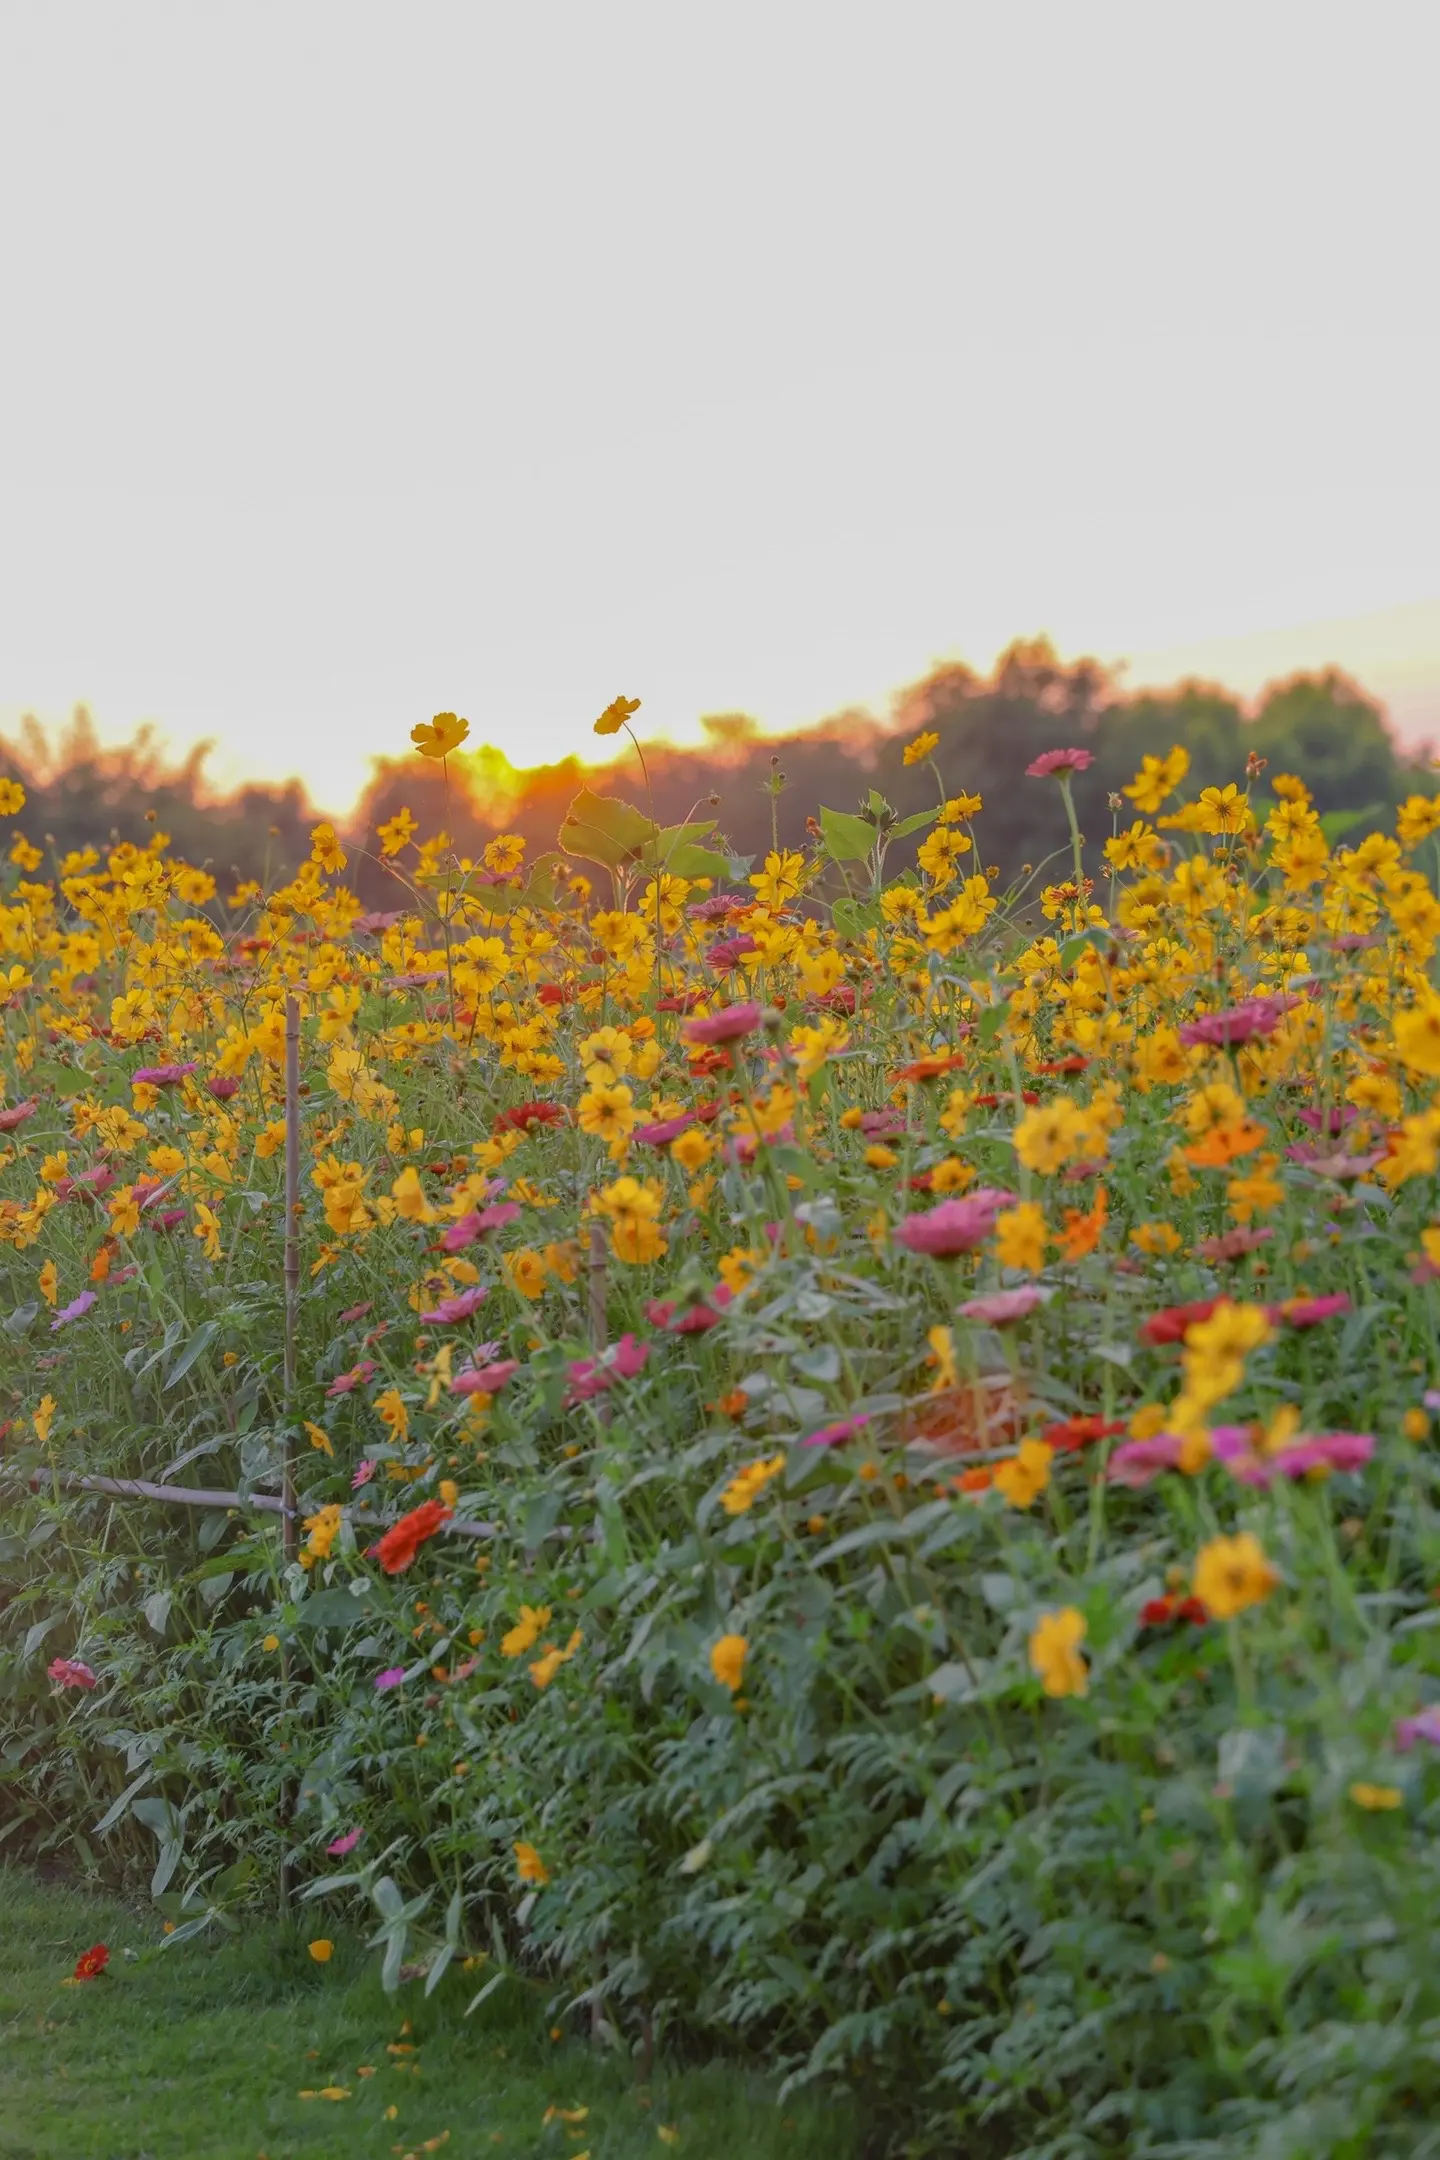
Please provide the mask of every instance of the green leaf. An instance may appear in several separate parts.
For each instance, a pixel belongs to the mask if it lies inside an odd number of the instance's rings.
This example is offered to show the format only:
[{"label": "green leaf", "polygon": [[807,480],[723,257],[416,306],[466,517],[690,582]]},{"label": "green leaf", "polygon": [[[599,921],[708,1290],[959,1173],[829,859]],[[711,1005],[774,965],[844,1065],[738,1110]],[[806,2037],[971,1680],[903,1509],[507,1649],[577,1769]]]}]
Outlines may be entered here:
[{"label": "green leaf", "polygon": [[564,1494],[551,1490],[536,1494],[527,1502],[523,1522],[523,1542],[527,1553],[536,1550],[558,1521],[564,1502]]},{"label": "green leaf", "polygon": [[665,869],[677,876],[688,879],[708,878],[714,880],[726,880],[731,876],[730,859],[717,851],[697,844],[684,844],[663,858]]},{"label": "green leaf", "polygon": [[857,939],[861,938],[867,929],[878,927],[883,916],[877,903],[858,900],[848,896],[836,901],[832,908],[832,920],[836,929],[846,936]]},{"label": "green leaf", "polygon": [[212,1320],[204,1323],[185,1347],[164,1381],[164,1389],[168,1390],[176,1385],[195,1364],[220,1331],[219,1321]]},{"label": "green leaf", "polygon": [[835,861],[863,861],[868,858],[876,838],[876,828],[871,822],[862,817],[822,807],[820,817],[827,851]]},{"label": "green leaf", "polygon": [[1336,809],[1323,813],[1319,820],[1321,830],[1326,840],[1332,844],[1355,826],[1362,822],[1384,815],[1384,805],[1372,804],[1358,809]]},{"label": "green leaf", "polygon": [[656,830],[643,848],[641,859],[647,867],[661,867],[676,870],[676,874],[686,874],[677,869],[674,858],[676,852],[704,839],[715,830],[716,821],[711,819],[681,824]]},{"label": "green leaf", "polygon": [[1006,1000],[988,1008],[981,1014],[978,1025],[978,1041],[982,1047],[990,1045],[1008,1020],[1010,1012],[1010,1002]]},{"label": "green leaf", "polygon": [[297,1608],[294,1624],[298,1627],[321,1628],[345,1628],[368,1617],[365,1600],[356,1598],[348,1589],[333,1587],[318,1592],[309,1597]]},{"label": "green leaf", "polygon": [[560,830],[559,843],[566,852],[614,869],[642,861],[646,847],[658,838],[658,829],[652,821],[621,799],[601,797],[584,788],[572,801]]},{"label": "green leaf", "polygon": [[935,808],[912,814],[897,824],[892,830],[891,837],[896,839],[906,837],[911,833],[929,825],[939,816],[939,806]]}]

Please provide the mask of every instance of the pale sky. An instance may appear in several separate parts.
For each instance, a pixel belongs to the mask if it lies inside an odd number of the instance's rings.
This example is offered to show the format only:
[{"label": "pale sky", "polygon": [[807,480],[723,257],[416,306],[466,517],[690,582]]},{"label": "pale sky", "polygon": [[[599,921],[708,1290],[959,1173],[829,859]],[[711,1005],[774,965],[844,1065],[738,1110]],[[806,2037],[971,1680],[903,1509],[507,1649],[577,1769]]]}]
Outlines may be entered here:
[{"label": "pale sky", "polygon": [[986,665],[1013,635],[1047,630],[1063,650],[1128,661],[1132,684],[1201,671],[1250,694],[1289,668],[1339,662],[1386,699],[1402,731],[1440,736],[1440,293],[1435,272],[1440,143],[1433,117],[1440,9],[1418,4],[968,4],[501,4],[0,0],[0,728],[88,704],[107,738],[151,719],[176,749],[213,735],[217,778],[300,773],[324,807],[340,810],[416,721],[453,708],[521,763],[587,746],[591,719],[622,690],[652,731],[692,739],[702,713],[741,709],[778,728],[886,697],[943,656]]}]

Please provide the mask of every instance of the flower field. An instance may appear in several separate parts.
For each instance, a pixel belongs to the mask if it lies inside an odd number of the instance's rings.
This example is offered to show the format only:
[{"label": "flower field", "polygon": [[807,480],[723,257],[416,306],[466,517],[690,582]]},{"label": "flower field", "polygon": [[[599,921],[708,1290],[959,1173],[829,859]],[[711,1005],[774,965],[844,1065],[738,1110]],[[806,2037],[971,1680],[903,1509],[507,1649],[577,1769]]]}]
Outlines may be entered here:
[{"label": "flower field", "polygon": [[[288,1897],[314,1900],[316,1940],[357,1925],[372,1934],[388,1985],[543,1986],[555,2015],[625,2049],[732,2052],[853,2102],[875,2150],[1072,2159],[1440,2152],[1440,1649],[1436,1287],[1440,1280],[1440,799],[1413,796],[1389,834],[1350,845],[1296,776],[1251,769],[1187,801],[1185,750],[1146,759],[1101,834],[1080,834],[1070,787],[1088,752],[1057,747],[1012,783],[1049,792],[1056,854],[1008,891],[985,868],[985,807],[920,735],[905,758],[934,772],[931,812],[817,808],[809,848],[740,861],[707,818],[663,830],[628,802],[581,792],[548,855],[501,835],[472,863],[403,812],[354,839],[321,824],[297,877],[226,891],[152,833],[52,861],[16,827],[0,924],[6,992],[0,1120],[0,1851],[149,1883],[172,1949]],[[464,722],[443,714],[414,737],[432,766],[463,756]],[[373,909],[345,882],[363,867],[389,894]]]}]

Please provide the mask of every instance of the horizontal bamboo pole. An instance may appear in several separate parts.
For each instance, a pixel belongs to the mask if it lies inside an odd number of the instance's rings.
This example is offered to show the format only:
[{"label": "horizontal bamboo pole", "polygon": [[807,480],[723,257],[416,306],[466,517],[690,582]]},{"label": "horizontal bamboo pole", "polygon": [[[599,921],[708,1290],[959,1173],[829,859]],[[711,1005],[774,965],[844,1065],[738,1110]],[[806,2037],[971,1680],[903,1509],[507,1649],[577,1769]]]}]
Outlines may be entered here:
[{"label": "horizontal bamboo pole", "polygon": [[[101,1493],[109,1496],[199,1508],[250,1509],[282,1516],[287,1512],[282,1498],[261,1494],[242,1495],[238,1492],[174,1486],[145,1480],[118,1479],[57,1470],[36,1469],[29,1479],[32,1489],[39,1490],[48,1477],[60,1489]],[[441,1526],[446,1533],[477,1539],[490,1539],[499,1534],[497,1524],[453,1518]]]}]

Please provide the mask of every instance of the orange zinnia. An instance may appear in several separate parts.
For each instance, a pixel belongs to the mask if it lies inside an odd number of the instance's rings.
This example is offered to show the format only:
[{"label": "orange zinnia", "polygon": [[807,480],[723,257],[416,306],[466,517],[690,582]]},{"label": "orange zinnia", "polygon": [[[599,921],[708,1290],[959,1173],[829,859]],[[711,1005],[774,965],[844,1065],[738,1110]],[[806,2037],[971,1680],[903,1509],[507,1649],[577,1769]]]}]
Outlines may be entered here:
[{"label": "orange zinnia", "polygon": [[421,1544],[437,1533],[453,1515],[453,1508],[431,1498],[400,1518],[382,1537],[372,1550],[385,1572],[392,1575],[405,1571],[412,1563]]}]

